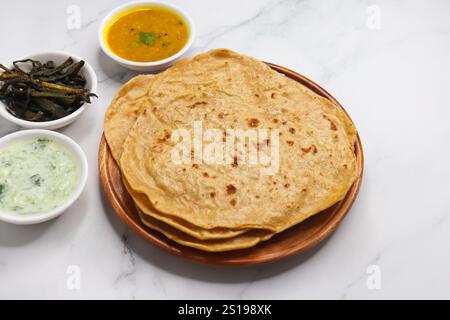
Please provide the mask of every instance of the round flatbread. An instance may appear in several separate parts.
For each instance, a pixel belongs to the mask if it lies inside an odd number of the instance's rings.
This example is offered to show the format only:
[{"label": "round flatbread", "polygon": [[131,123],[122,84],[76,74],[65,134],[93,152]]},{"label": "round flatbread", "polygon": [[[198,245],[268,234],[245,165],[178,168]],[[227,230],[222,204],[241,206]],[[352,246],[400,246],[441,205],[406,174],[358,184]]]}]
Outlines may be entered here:
[{"label": "round flatbread", "polygon": [[181,220],[174,216],[165,215],[159,212],[153,207],[148,199],[145,195],[132,190],[126,180],[123,178],[123,182],[128,192],[132,197],[135,204],[141,213],[149,217],[149,220],[156,220],[180,231],[198,240],[209,240],[226,239],[238,236],[249,231],[248,229],[234,230],[224,228],[204,229]]},{"label": "round flatbread", "polygon": [[[150,103],[148,94],[151,86],[156,76],[150,75],[142,75],[134,77],[130,80],[119,89],[111,103],[105,115],[104,130],[105,128],[105,136],[112,154],[118,164],[123,150],[123,145],[128,134],[137,119]],[[204,240],[213,239],[223,239],[233,237],[243,233],[247,230],[232,230],[221,228],[210,230],[203,229],[176,218],[163,215],[146,203],[148,202],[137,194],[133,197],[138,197],[141,207],[145,208],[145,213],[153,217],[198,239]],[[131,196],[134,193],[130,190]]]},{"label": "round flatbread", "polygon": [[[258,60],[223,49],[217,49],[180,62],[156,78],[152,84],[149,96],[151,105],[136,122],[126,140],[120,163],[122,171],[132,190],[144,194],[157,211],[205,229],[225,228],[232,229],[259,228],[280,232],[329,207],[344,197],[356,178],[356,158],[354,152],[356,131],[344,111],[300,84],[273,70]],[[269,166],[273,169],[270,175],[267,164],[242,162],[238,153],[233,163],[178,163],[173,160],[173,149],[178,147],[177,142],[172,140],[172,133],[184,130],[191,134],[200,120],[203,130],[217,129],[225,133],[227,129],[258,129],[269,130],[279,135],[265,140],[267,150],[275,150]],[[262,142],[258,141],[258,147],[263,148]],[[277,153],[279,158],[276,167],[275,162]]]},{"label": "round flatbread", "polygon": [[209,252],[221,252],[242,249],[252,247],[259,243],[259,242],[267,240],[273,236],[273,233],[261,230],[253,230],[232,238],[217,240],[207,240],[205,241],[199,240],[165,224],[160,221],[145,214],[137,208],[139,215],[144,225],[161,233],[169,239],[182,245]]}]

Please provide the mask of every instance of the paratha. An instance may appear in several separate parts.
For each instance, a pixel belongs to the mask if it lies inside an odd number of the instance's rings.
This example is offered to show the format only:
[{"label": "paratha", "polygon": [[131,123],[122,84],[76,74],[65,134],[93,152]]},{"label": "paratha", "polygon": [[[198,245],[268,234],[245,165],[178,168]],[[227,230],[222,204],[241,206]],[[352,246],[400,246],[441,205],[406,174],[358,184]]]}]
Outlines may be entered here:
[{"label": "paratha", "polygon": [[[104,124],[105,136],[112,154],[118,164],[123,150],[123,145],[128,134],[137,119],[150,103],[149,100],[149,90],[155,78],[153,75],[140,75],[131,79],[118,90],[109,107],[105,115],[105,120]],[[224,229],[206,230],[188,223],[179,219],[169,217],[157,212],[141,199],[141,206],[145,207],[148,214],[159,220],[188,234],[193,237],[204,240],[213,239],[223,239],[233,237],[243,233],[247,230],[232,230]]]},{"label": "paratha", "polygon": [[161,233],[171,240],[183,245],[205,251],[212,252],[221,252],[242,249],[252,247],[259,243],[259,242],[267,240],[273,236],[273,233],[261,230],[253,230],[246,233],[229,239],[215,240],[210,240],[202,241],[192,237],[153,218],[143,213],[138,209],[141,220],[144,225]]},{"label": "paratha", "polygon": [[[122,171],[133,191],[144,194],[155,209],[163,214],[177,218],[204,229],[225,228],[231,229],[260,228],[280,232],[329,207],[344,197],[356,178],[356,164],[354,150],[356,131],[352,123],[342,110],[302,85],[272,70],[261,61],[224,49],[216,49],[178,63],[156,78],[151,86],[149,96],[150,104],[135,123],[126,140],[120,162]],[[175,164],[170,153],[176,144],[169,138],[175,130],[183,129],[192,132],[194,122],[201,120],[204,128],[227,129],[267,128],[279,130],[279,170],[272,175],[260,175],[261,166],[253,166],[247,163],[217,164]]]},{"label": "paratha", "polygon": [[[224,228],[204,229],[172,216],[165,215],[159,212],[154,207],[153,208],[145,195],[131,189],[129,185],[125,179],[122,180],[128,192],[132,197],[135,204],[142,214],[144,214],[149,217],[149,220],[157,220],[161,223],[163,223],[172,228],[175,228],[189,236],[197,239],[198,240],[212,240],[233,238],[249,231],[248,229],[235,230]],[[172,236],[171,239],[177,236]]]},{"label": "paratha", "polygon": [[138,117],[149,103],[148,91],[153,82],[154,76],[152,75],[140,75],[133,78],[123,85],[117,92],[105,114],[104,125],[104,133],[112,154],[117,163],[119,162],[123,149],[123,145],[130,129],[131,129]]}]

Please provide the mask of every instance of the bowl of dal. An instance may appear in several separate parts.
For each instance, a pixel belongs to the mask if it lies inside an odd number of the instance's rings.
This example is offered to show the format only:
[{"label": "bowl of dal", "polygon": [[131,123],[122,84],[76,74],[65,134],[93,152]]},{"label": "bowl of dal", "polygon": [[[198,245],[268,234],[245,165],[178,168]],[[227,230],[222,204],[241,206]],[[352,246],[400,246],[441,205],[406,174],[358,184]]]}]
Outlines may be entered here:
[{"label": "bowl of dal", "polygon": [[86,184],[88,173],[88,166],[85,154],[79,145],[67,136],[53,131],[33,129],[16,132],[0,138],[0,220],[15,224],[36,224],[52,219],[60,215],[79,198]]},{"label": "bowl of dal", "polygon": [[138,71],[157,71],[168,67],[178,60],[192,45],[195,35],[195,29],[191,17],[183,10],[171,4],[154,1],[137,1],[124,4],[114,9],[107,14],[100,25],[98,35],[101,48],[106,55],[124,67]]}]

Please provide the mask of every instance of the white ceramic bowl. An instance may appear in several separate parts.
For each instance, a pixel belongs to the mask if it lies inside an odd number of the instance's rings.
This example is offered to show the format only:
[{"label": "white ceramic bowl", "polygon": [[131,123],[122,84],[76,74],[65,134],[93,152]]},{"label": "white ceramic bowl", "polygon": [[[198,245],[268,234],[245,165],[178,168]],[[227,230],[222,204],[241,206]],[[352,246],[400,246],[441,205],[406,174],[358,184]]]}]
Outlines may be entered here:
[{"label": "white ceramic bowl", "polygon": [[[90,107],[84,104],[78,109],[72,113],[60,119],[50,121],[40,122],[27,121],[16,117],[7,111],[6,104],[2,101],[0,101],[0,116],[11,122],[24,128],[56,130],[70,124],[79,118],[84,111]],[[29,58],[40,61],[44,63],[50,60],[55,62],[55,64],[61,64],[71,56],[75,62],[82,60],[81,58],[71,53],[60,51],[56,51],[52,52],[46,52],[29,55],[16,60],[28,59]],[[92,67],[85,61],[85,66],[81,69],[80,74],[84,76],[87,82],[85,87],[90,91],[88,92],[96,93],[97,89],[97,77]],[[96,98],[92,98],[94,103]]]},{"label": "white ceramic bowl", "polygon": [[[168,67],[181,58],[191,46],[195,37],[195,27],[192,18],[183,10],[171,4],[157,1],[136,1],[132,2],[126,3],[109,12],[104,18],[100,25],[98,32],[98,38],[101,48],[106,55],[121,65],[132,70],[147,72],[160,70]],[[110,50],[105,42],[104,33],[105,28],[110,21],[118,14],[123,11],[133,7],[146,6],[157,6],[170,9],[176,12],[184,19],[188,26],[189,32],[189,37],[187,42],[181,50],[175,54],[165,59],[151,62],[135,62],[124,59],[118,56]]]},{"label": "white ceramic bowl", "polygon": [[25,215],[19,215],[3,211],[0,208],[0,220],[15,224],[34,224],[43,222],[54,218],[60,215],[79,198],[86,184],[88,175],[88,166],[86,157],[80,146],[70,138],[62,134],[53,131],[45,130],[24,130],[16,132],[0,138],[0,150],[7,145],[24,139],[39,138],[39,137],[44,138],[51,139],[65,146],[74,153],[78,162],[80,175],[78,186],[71,196],[59,207],[47,212]]}]

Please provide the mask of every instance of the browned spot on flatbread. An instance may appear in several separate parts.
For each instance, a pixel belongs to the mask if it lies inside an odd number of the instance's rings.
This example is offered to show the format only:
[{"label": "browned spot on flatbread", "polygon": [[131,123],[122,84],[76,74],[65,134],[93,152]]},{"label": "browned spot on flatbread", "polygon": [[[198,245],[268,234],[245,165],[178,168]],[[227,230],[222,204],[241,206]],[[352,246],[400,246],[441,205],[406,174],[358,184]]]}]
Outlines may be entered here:
[{"label": "browned spot on flatbread", "polygon": [[205,105],[208,103],[204,101],[199,101],[197,102],[196,102],[192,104],[185,106],[188,108],[193,109],[197,107],[198,106]]},{"label": "browned spot on flatbread", "polygon": [[258,119],[252,118],[253,119],[249,119],[248,124],[251,127],[258,127],[258,126],[260,122]]},{"label": "browned spot on flatbread", "polygon": [[324,113],[323,118],[326,119],[330,124],[330,129],[334,131],[337,131],[337,127],[335,123],[326,115]]},{"label": "browned spot on flatbread", "polygon": [[237,190],[237,189],[234,185],[230,184],[228,186],[227,184],[226,190],[228,195],[235,194]]},{"label": "browned spot on flatbread", "polygon": [[312,145],[307,148],[305,148],[301,147],[301,150],[305,153],[313,152],[311,153],[316,154],[317,152],[317,148],[314,144]]}]

